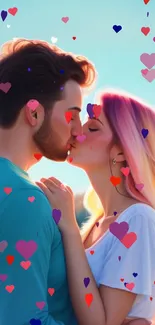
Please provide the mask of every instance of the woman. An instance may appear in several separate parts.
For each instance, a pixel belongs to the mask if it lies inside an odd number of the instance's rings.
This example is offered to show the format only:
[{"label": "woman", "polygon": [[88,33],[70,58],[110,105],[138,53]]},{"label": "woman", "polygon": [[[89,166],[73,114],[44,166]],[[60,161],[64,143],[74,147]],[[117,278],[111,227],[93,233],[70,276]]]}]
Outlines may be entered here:
[{"label": "woman", "polygon": [[[118,325],[129,322],[135,319],[144,319],[151,321],[155,315],[155,189],[155,112],[139,101],[130,96],[112,92],[105,92],[101,98],[101,105],[102,109],[100,115],[95,111],[93,118],[89,118],[82,128],[85,139],[81,144],[76,140],[68,157],[68,161],[72,161],[72,165],[82,168],[87,174],[93,187],[99,198],[104,209],[104,215],[98,219],[92,218],[89,226],[85,225],[81,239],[75,216],[73,194],[69,187],[64,187],[61,182],[53,178],[47,180],[42,178],[42,183],[37,183],[46,194],[53,208],[61,211],[61,217],[58,225],[62,234],[66,258],[69,285],[72,302],[78,321],[80,325]],[[140,320],[140,325],[144,321]]]}]

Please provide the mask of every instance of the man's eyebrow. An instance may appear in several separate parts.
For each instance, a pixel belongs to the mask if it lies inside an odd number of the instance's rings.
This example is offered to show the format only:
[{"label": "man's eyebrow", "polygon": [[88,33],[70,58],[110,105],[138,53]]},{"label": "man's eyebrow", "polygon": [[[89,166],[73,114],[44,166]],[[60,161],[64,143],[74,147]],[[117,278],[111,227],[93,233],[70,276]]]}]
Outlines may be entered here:
[{"label": "man's eyebrow", "polygon": [[81,112],[81,109],[80,108],[75,106],[76,107],[72,107],[68,108],[69,112],[71,110],[75,110],[79,112]]}]

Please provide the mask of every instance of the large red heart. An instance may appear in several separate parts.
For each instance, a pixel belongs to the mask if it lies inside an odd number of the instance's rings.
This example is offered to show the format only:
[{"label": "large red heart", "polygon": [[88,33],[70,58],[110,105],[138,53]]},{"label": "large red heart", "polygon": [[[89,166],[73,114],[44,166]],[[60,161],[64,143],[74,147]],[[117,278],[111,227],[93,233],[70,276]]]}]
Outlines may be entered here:
[{"label": "large red heart", "polygon": [[123,239],[121,241],[121,242],[126,248],[130,248],[134,243],[137,239],[137,237],[136,233],[132,232],[128,233],[123,237]]},{"label": "large red heart", "polygon": [[16,7],[12,7],[14,8],[9,8],[8,11],[11,15],[15,16],[18,10]]}]

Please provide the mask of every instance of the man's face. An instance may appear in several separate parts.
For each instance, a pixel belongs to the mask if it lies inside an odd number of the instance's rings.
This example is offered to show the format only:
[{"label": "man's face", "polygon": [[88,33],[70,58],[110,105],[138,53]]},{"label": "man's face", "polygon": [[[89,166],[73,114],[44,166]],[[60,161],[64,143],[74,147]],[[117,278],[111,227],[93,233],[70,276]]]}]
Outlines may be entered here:
[{"label": "man's face", "polygon": [[[79,114],[81,110],[82,102],[82,98],[81,89],[79,85],[75,81],[69,80],[65,85],[63,90],[64,94],[64,99],[56,102],[55,103],[52,109],[49,113],[45,114],[45,118],[43,123],[39,130],[35,134],[33,138],[42,155],[51,160],[58,161],[65,161],[67,157],[67,153],[69,149],[69,144],[72,143],[77,135],[81,134],[82,130],[80,118]],[[72,114],[70,122],[68,123],[65,116],[66,112],[71,112]]]}]

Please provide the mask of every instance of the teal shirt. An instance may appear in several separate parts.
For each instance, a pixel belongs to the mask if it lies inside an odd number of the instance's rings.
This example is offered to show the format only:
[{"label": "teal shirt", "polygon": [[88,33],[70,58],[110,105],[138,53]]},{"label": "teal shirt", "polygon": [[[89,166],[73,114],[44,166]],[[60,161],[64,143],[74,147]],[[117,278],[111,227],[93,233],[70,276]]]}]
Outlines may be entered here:
[{"label": "teal shirt", "polygon": [[55,325],[59,324],[72,325],[76,324],[75,318],[70,300],[67,281],[65,260],[61,235],[56,224],[52,217],[52,209],[45,195],[29,178],[28,174],[16,166],[6,159],[0,157],[0,324],[3,325]]}]

